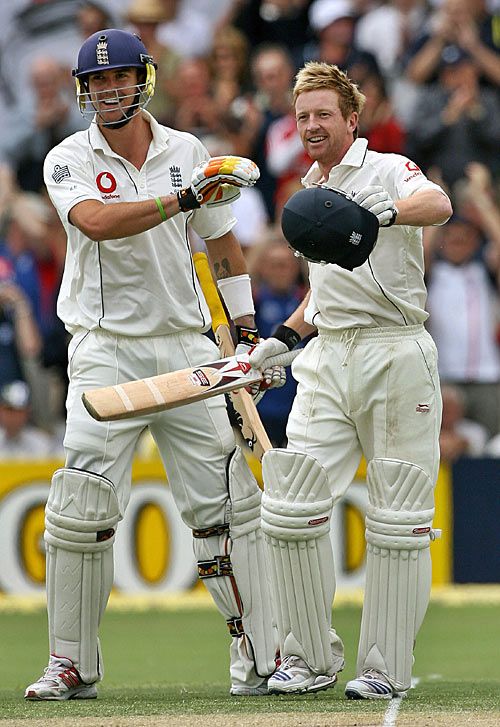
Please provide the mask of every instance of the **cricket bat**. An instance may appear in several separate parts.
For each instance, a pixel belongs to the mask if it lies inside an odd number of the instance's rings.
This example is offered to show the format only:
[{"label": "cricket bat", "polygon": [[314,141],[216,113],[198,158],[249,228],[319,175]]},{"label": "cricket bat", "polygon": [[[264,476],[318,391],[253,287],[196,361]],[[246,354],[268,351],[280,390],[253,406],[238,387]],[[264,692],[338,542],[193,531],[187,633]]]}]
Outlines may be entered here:
[{"label": "cricket bat", "polygon": [[[206,254],[202,252],[193,254],[193,259],[199,280],[212,317],[212,327],[222,357],[233,356],[235,350],[228,320],[215,283],[212,274]],[[229,391],[229,395],[236,414],[241,433],[247,445],[260,461],[267,450],[271,449],[272,445],[257,410],[256,406],[250,393],[243,388]]]},{"label": "cricket bat", "polygon": [[[263,375],[250,365],[248,354],[228,357],[204,364],[143,379],[86,391],[81,395],[84,406],[93,418],[99,421],[111,421],[130,418],[153,413],[185,405],[238,389],[260,381]],[[270,365],[289,365],[298,352],[288,352],[269,359]]]}]

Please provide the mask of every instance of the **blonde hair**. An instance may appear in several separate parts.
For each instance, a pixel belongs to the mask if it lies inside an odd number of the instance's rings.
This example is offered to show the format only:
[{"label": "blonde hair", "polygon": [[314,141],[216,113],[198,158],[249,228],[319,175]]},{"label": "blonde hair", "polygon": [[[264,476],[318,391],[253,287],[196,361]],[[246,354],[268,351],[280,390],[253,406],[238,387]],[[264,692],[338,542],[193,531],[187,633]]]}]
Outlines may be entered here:
[{"label": "blonde hair", "polygon": [[340,70],[337,66],[323,62],[311,61],[305,64],[296,75],[293,91],[293,102],[295,103],[299,95],[304,92],[326,89],[335,91],[338,95],[340,112],[346,121],[350,113],[355,112],[361,114],[365,101],[365,97],[356,84],[349,79],[346,73]]}]

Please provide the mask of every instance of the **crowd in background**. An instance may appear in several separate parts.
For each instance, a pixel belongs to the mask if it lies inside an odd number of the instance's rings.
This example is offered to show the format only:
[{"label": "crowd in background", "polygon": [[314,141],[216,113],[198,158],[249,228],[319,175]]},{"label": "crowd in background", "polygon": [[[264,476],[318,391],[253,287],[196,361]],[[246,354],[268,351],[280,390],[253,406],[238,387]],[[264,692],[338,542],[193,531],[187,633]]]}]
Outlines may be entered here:
[{"label": "crowd in background", "polygon": [[[261,177],[255,188],[245,189],[233,207],[238,221],[235,230],[244,248],[252,276],[259,329],[264,337],[296,307],[307,286],[307,272],[287,247],[279,226],[281,209],[310,165],[296,130],[291,95],[295,72],[309,59],[337,64],[357,83],[367,98],[359,129],[374,151],[403,153],[448,191],[454,206],[454,217],[444,226],[424,230],[430,330],[438,347],[444,406],[441,442],[443,460],[452,462],[462,455],[500,457],[500,9],[496,0],[34,0],[12,0],[0,8],[0,386],[0,454],[1,458],[61,456],[66,382],[66,333],[56,314],[56,300],[65,254],[65,233],[43,187],[42,163],[47,152],[66,136],[89,126],[77,109],[71,72],[82,40],[103,27],[122,27],[138,33],[158,64],[156,92],[149,109],[161,123],[197,134],[212,155],[232,153],[252,158],[260,167]],[[286,419],[295,390],[291,377],[285,388],[267,393],[258,407],[274,444],[284,445]],[[192,237],[193,250],[202,249],[203,242]]]}]

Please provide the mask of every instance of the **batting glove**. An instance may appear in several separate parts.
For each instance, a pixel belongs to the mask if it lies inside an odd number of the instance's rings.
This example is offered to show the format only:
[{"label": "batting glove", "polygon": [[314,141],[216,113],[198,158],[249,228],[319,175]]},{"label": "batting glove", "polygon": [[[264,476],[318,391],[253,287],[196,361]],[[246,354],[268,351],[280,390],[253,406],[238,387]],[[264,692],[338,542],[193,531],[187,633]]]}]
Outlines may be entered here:
[{"label": "batting glove", "polygon": [[353,201],[374,214],[377,218],[381,227],[389,227],[393,225],[398,214],[398,210],[394,202],[386,190],[381,186],[369,186],[358,192],[354,197]]},{"label": "batting glove", "polygon": [[203,204],[213,206],[230,203],[239,197],[239,188],[253,186],[259,178],[260,172],[256,164],[251,160],[243,157],[233,156],[220,156],[211,158],[197,165],[193,170],[190,187],[180,190],[177,194],[180,208],[183,212],[198,208]]},{"label": "batting glove", "polygon": [[[263,378],[260,382],[250,385],[247,389],[252,396],[255,404],[260,401],[268,389],[273,388],[281,388],[286,382],[286,372],[284,367],[280,366],[264,367],[262,373]],[[259,336],[257,329],[250,329],[237,326],[238,343],[235,350],[236,356],[243,353],[253,355],[251,352],[256,350],[262,345],[263,341]]]}]

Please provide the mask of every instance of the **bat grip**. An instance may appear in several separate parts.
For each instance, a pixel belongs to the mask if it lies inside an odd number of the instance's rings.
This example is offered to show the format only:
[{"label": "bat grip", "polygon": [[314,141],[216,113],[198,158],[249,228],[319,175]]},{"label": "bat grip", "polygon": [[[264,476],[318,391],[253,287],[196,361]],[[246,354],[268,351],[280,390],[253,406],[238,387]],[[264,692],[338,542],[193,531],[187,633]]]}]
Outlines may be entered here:
[{"label": "bat grip", "polygon": [[266,362],[266,368],[269,368],[273,366],[283,366],[285,367],[290,365],[296,357],[303,349],[297,349],[285,353],[270,357]]}]

